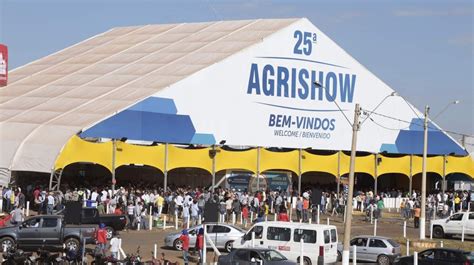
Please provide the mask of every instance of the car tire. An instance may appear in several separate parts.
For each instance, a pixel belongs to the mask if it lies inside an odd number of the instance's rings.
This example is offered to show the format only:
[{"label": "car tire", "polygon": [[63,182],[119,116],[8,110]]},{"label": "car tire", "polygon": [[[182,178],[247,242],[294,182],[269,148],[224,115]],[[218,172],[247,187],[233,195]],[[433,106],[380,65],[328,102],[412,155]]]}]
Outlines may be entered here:
[{"label": "car tire", "polygon": [[69,238],[64,241],[65,248],[68,250],[79,250],[80,246],[80,241],[74,238]]},{"label": "car tire", "polygon": [[[303,257],[303,264],[306,265],[310,265],[312,264],[310,259],[307,257]],[[297,258],[297,262],[299,265],[300,259],[300,257]]]},{"label": "car tire", "polygon": [[5,237],[1,239],[0,240],[0,252],[3,252],[4,249],[8,249],[7,250],[15,247],[15,242],[13,238],[9,237]]},{"label": "car tire", "polygon": [[444,238],[445,236],[443,228],[439,226],[435,226],[433,229],[433,237],[438,238]]},{"label": "car tire", "polygon": [[111,227],[107,226],[106,228],[105,226],[107,236],[107,240],[110,241],[115,233],[115,230]]},{"label": "car tire", "polygon": [[389,265],[391,264],[390,259],[388,256],[382,254],[377,257],[377,264],[380,265]]},{"label": "car tire", "polygon": [[180,239],[176,239],[173,243],[173,248],[176,250],[181,251],[182,249],[182,241]]},{"label": "car tire", "polygon": [[229,241],[225,243],[225,247],[224,247],[226,252],[230,253],[232,250],[233,245],[233,241]]},{"label": "car tire", "polygon": [[340,261],[338,262],[342,261],[342,253],[339,251],[337,251],[337,261]]}]

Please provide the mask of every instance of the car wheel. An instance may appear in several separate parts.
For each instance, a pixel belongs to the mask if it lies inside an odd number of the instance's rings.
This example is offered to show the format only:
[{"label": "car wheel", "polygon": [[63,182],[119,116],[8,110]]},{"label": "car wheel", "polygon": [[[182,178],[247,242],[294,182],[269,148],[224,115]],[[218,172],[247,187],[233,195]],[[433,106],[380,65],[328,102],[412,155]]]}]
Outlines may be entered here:
[{"label": "car wheel", "polygon": [[377,263],[380,265],[390,265],[390,260],[388,256],[384,255],[379,255],[377,259]]},{"label": "car wheel", "polygon": [[342,255],[340,251],[338,251],[337,254],[337,261],[342,261]]},{"label": "car wheel", "polygon": [[177,239],[173,242],[173,246],[176,250],[181,251],[182,249],[182,241],[178,239]]},{"label": "car wheel", "polygon": [[433,232],[433,236],[436,238],[444,238],[445,235],[444,234],[443,228],[439,226],[435,226],[437,227],[434,227]]},{"label": "car wheel", "polygon": [[[303,264],[306,265],[310,265],[312,264],[310,259],[308,257],[304,257],[303,260]],[[299,265],[300,261],[300,257],[297,258],[297,262]]]},{"label": "car wheel", "polygon": [[230,252],[232,251],[233,243],[233,241],[229,241],[225,243],[225,251],[229,253]]},{"label": "car wheel", "polygon": [[80,246],[80,244],[78,240],[74,238],[69,238],[64,241],[65,248],[68,250],[72,250],[76,251],[79,250]]},{"label": "car wheel", "polygon": [[8,250],[14,247],[15,246],[15,242],[12,238],[8,237],[5,237],[0,240],[0,245],[1,247],[0,252],[3,252],[4,250]]},{"label": "car wheel", "polygon": [[107,240],[111,240],[113,236],[115,233],[114,229],[111,227],[107,226],[106,228],[105,226],[106,232]]}]

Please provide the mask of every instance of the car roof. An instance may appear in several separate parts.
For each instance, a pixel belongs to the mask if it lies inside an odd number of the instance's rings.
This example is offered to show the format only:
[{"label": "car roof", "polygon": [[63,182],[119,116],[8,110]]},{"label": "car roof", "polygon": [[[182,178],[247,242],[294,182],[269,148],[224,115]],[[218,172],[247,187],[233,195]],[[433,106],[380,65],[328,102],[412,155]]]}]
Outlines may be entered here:
[{"label": "car roof", "polygon": [[32,217],[27,219],[37,218],[50,217],[56,218],[54,217],[58,218],[62,218],[64,216],[58,215],[36,215],[34,216],[29,216]]},{"label": "car roof", "polygon": [[273,250],[278,251],[274,249],[272,249],[259,247],[256,247],[252,248],[239,248],[235,250],[242,250],[249,251],[253,250],[258,251],[264,251]]},{"label": "car roof", "polygon": [[357,236],[352,237],[354,238],[365,237],[375,239],[390,240],[388,239],[394,240],[388,237],[379,236],[367,235],[359,235]]},{"label": "car roof", "polygon": [[306,227],[315,226],[323,229],[328,228],[336,228],[336,226],[335,225],[317,224],[313,224],[294,222],[276,221],[265,221],[267,222],[256,223],[255,225],[263,224],[272,225],[277,225],[281,226],[283,225],[289,227]]},{"label": "car roof", "polygon": [[455,252],[465,253],[466,252],[473,252],[469,250],[458,249],[450,248],[431,248],[426,250],[445,250]]}]

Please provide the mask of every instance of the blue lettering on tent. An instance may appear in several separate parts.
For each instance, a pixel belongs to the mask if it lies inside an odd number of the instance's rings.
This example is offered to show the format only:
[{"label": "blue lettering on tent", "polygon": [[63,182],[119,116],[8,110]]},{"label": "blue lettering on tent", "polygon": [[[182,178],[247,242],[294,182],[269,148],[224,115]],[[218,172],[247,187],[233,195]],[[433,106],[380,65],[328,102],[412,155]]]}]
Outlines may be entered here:
[{"label": "blue lettering on tent", "polygon": [[[356,87],[357,76],[354,74],[346,73],[326,72],[313,70],[293,68],[289,68],[282,66],[274,66],[268,63],[262,67],[253,62],[250,69],[250,74],[247,89],[247,94],[275,97],[298,98],[304,100],[308,99],[322,101],[336,101],[352,103]],[[313,82],[321,83],[324,87],[317,87]]]}]

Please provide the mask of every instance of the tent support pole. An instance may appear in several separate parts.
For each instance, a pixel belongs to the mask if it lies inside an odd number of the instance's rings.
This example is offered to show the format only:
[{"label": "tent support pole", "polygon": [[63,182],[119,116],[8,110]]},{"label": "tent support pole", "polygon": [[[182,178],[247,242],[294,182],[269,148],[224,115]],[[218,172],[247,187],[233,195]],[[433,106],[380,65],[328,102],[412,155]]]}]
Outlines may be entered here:
[{"label": "tent support pole", "polygon": [[378,167],[378,155],[376,152],[375,156],[375,160],[374,175],[375,180],[374,181],[374,195],[376,195],[378,191],[378,169],[377,171]]},{"label": "tent support pole", "polygon": [[411,198],[412,190],[412,180],[413,176],[412,172],[413,168],[412,162],[413,164],[413,156],[411,153],[410,158],[410,163],[409,180],[409,193]]},{"label": "tent support pole", "polygon": [[443,174],[441,186],[442,192],[444,194],[446,189],[447,183],[446,176],[446,172],[447,156],[445,155],[443,155]]},{"label": "tent support pole", "polygon": [[168,191],[167,190],[167,186],[168,174],[168,143],[165,143],[165,148],[164,165],[164,184],[163,182],[164,192]]},{"label": "tent support pole", "polygon": [[116,150],[116,140],[114,139],[112,139],[112,195],[115,195],[116,178],[115,174],[116,174],[115,170]]},{"label": "tent support pole", "polygon": [[337,170],[337,191],[336,198],[339,199],[340,187],[340,176],[341,178],[340,171],[340,161],[341,151],[338,151],[338,155]]},{"label": "tent support pole", "polygon": [[212,159],[212,183],[211,190],[212,188],[212,193],[214,193],[216,182],[216,161],[215,159],[216,155],[216,151],[214,143],[212,146],[212,154],[213,152]]},{"label": "tent support pole", "polygon": [[301,190],[302,174],[302,150],[301,148],[298,150],[299,154],[298,167],[299,167],[298,182],[298,193],[300,197],[301,195]]}]

